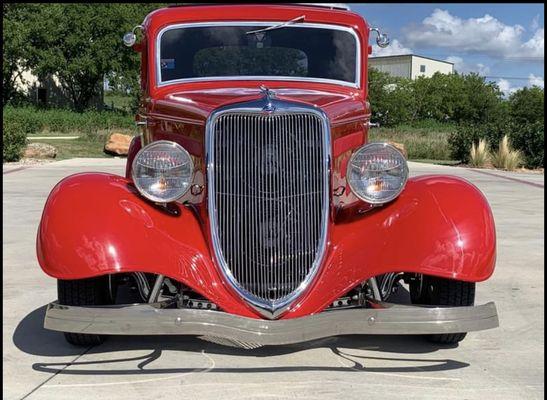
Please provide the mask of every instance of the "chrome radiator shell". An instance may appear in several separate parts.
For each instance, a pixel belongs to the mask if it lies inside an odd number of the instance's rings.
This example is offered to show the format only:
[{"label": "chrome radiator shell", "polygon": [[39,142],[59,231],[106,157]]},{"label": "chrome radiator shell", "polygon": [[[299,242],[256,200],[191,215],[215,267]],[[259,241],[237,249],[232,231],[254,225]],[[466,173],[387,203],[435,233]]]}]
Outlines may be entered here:
[{"label": "chrome radiator shell", "polygon": [[[206,146],[208,201],[211,241],[214,256],[226,280],[236,293],[264,316],[272,319],[278,317],[304,293],[318,273],[326,248],[329,212],[330,174],[330,125],[327,117],[319,108],[272,98],[268,90],[262,100],[231,105],[214,111],[208,119],[206,127]],[[292,216],[285,215],[285,220],[305,211],[306,215],[295,222],[292,230],[282,230],[284,213],[295,209]],[[291,159],[295,150],[301,159]],[[291,210],[290,200],[298,202]],[[272,169],[269,177],[264,177],[268,169]],[[298,144],[291,144],[291,136]],[[272,214],[272,221],[267,220]]]}]

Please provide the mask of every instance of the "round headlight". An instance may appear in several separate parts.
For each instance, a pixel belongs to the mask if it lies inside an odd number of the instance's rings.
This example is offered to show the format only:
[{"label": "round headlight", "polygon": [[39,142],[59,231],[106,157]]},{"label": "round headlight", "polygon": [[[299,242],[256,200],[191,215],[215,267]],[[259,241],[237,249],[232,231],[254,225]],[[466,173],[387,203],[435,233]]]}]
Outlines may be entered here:
[{"label": "round headlight", "polygon": [[153,142],[140,150],[135,157],[132,166],[132,175],[134,184],[143,196],[155,202],[168,202],[176,200],[186,193],[191,184],[194,167],[192,159],[186,150],[178,144],[174,142],[162,140]]},{"label": "round headlight", "polygon": [[372,204],[382,204],[390,201],[396,198],[402,191],[406,183],[408,176],[408,167],[405,159],[401,152],[391,145],[384,143],[372,143],[359,148],[352,156],[348,164],[346,176],[348,182],[351,189],[356,196],[365,201]]}]

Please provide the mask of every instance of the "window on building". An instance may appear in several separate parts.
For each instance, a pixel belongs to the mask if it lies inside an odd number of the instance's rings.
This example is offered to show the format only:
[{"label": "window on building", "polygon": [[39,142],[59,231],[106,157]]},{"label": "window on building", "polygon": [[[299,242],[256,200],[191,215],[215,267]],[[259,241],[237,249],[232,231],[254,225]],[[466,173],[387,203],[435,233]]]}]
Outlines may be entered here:
[{"label": "window on building", "polygon": [[421,73],[425,73],[426,70],[426,66],[424,65],[420,65],[420,71]]},{"label": "window on building", "polygon": [[38,88],[37,93],[37,99],[39,104],[43,105],[47,105],[47,89],[45,88]]}]

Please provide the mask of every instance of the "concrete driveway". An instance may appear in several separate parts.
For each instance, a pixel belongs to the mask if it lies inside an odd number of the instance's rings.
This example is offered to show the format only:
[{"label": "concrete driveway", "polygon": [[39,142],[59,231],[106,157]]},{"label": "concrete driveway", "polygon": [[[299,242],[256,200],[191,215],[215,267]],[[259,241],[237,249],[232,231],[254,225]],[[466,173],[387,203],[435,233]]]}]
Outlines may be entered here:
[{"label": "concrete driveway", "polygon": [[74,159],[18,169],[4,168],[3,203],[3,349],[3,399],[196,399],[315,398],[336,399],[393,398],[416,399],[541,399],[544,392],[544,200],[544,175],[484,171],[411,163],[411,174],[440,173],[458,175],[469,179],[484,192],[493,208],[498,233],[498,259],[496,271],[491,279],[477,285],[477,303],[496,301],[500,317],[500,328],[471,334],[456,348],[437,348],[417,337],[399,337],[351,336],[321,340],[297,345],[249,350],[239,350],[210,343],[191,337],[113,337],[101,346],[83,349],[68,345],[60,334],[44,330],[42,326],[45,304],[56,299],[56,282],[41,271],[35,257],[35,236],[43,206],[52,187],[65,176],[81,171],[102,171],[123,174],[126,161],[114,159]]}]

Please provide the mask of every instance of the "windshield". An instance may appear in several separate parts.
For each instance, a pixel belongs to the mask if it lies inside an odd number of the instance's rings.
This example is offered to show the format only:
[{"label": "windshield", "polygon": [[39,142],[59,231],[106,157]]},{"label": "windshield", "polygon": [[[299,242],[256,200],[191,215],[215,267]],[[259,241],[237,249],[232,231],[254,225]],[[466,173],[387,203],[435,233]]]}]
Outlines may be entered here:
[{"label": "windshield", "polygon": [[358,46],[356,37],[351,31],[341,28],[314,26],[299,24],[266,31],[252,32],[272,25],[268,24],[243,24],[208,26],[180,26],[167,28],[160,36],[159,41],[160,52],[158,56],[159,84],[177,80],[207,78],[250,77],[326,80],[358,85]]}]

